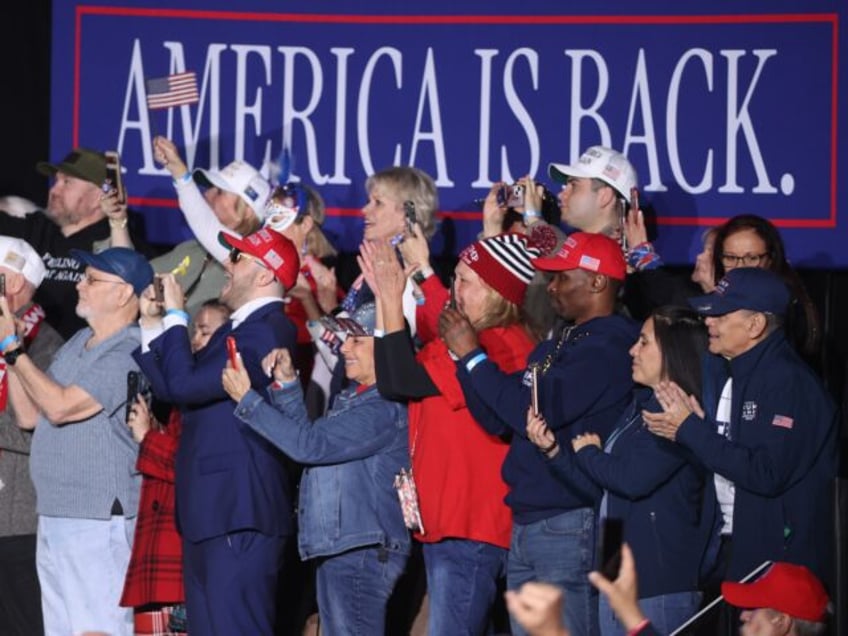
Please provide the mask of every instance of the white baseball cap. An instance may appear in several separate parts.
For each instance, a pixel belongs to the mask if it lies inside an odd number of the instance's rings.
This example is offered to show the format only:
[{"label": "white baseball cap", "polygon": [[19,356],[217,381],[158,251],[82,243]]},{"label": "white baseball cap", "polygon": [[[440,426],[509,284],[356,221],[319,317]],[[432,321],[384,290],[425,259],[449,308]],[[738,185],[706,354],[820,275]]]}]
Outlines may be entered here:
[{"label": "white baseball cap", "polygon": [[42,259],[32,246],[22,239],[6,236],[0,236],[0,265],[21,274],[37,288],[41,283],[46,273],[46,269]]},{"label": "white baseball cap", "polygon": [[549,164],[548,171],[551,178],[559,183],[566,183],[568,177],[591,178],[597,178],[611,186],[625,199],[630,199],[630,189],[637,186],[637,174],[631,163],[623,154],[604,146],[592,146],[584,151],[577,162],[573,165],[553,163]]},{"label": "white baseball cap", "polygon": [[234,161],[219,171],[198,169],[193,172],[194,180],[200,184],[207,187],[214,186],[226,191],[234,193],[246,202],[260,219],[264,219],[264,206],[272,188],[267,180],[253,167],[242,161]]}]

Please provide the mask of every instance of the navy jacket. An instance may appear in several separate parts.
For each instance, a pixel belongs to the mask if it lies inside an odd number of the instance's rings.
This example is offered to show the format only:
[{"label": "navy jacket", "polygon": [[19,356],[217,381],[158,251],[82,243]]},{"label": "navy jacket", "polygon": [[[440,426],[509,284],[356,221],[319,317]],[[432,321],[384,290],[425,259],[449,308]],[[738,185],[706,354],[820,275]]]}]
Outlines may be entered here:
[{"label": "navy jacket", "polygon": [[285,316],[279,303],[272,303],[255,310],[233,331],[230,321],[217,330],[207,345],[194,356],[191,352],[187,328],[173,326],[151,342],[149,352],[142,354],[137,350],[135,356],[158,398],[179,405],[183,415],[183,427],[176,460],[176,504],[179,529],[185,540],[197,542],[239,530],[250,529],[272,536],[292,534],[292,515],[288,479],[282,454],[275,447],[236,418],[233,412],[235,405],[223,389],[221,375],[227,359],[225,336],[233,335],[254,387],[265,387],[268,380],[261,368],[261,360],[273,347],[294,347],[296,336],[296,328]]},{"label": "navy jacket", "polygon": [[[832,498],[837,465],[837,413],[834,403],[819,380],[788,343],[780,330],[750,350],[730,360],[708,354],[705,364],[703,405],[708,417],[706,422],[691,414],[679,428],[676,439],[691,450],[706,467],[734,482],[733,545],[727,578],[736,581],[767,559],[804,564],[825,581],[829,580],[833,561]],[[730,373],[733,377],[730,431],[730,441],[716,432],[715,413],[719,396]]]},{"label": "navy jacket", "polygon": [[[629,350],[638,336],[639,326],[633,321],[618,314],[593,319],[568,329],[558,350],[559,337],[540,343],[529,356],[528,364],[545,363],[550,355],[550,364],[539,380],[540,408],[549,427],[554,430],[561,445],[565,447],[576,434],[591,431],[606,439],[629,402],[633,388]],[[512,436],[510,448],[501,472],[510,490],[505,500],[512,510],[515,521],[526,524],[553,517],[570,510],[594,505],[598,489],[586,480],[585,488],[558,480],[549,469],[545,458],[526,436],[526,415],[530,402],[529,371],[507,375],[490,361],[480,362],[468,373],[465,363],[477,354],[477,349],[458,362],[457,373],[469,408],[477,421],[491,434]]]},{"label": "navy jacket", "polygon": [[394,478],[401,468],[409,468],[409,456],[407,411],[405,406],[382,398],[374,385],[361,392],[349,387],[339,395],[329,413],[313,423],[308,420],[300,384],[292,388],[269,391],[273,406],[264,401],[257,391],[249,391],[238,404],[235,415],[298,463],[307,464],[300,481],[298,545],[302,559],[337,555],[352,549],[380,545],[392,551],[408,554],[410,549],[409,533],[405,526],[397,494],[393,487]]},{"label": "navy jacket", "polygon": [[640,388],[630,406],[621,417],[616,427],[621,430],[609,454],[594,446],[586,446],[575,454],[571,452],[569,443],[548,463],[552,471],[566,481],[574,480],[574,472],[581,473],[607,491],[607,517],[623,520],[624,539],[632,549],[639,572],[639,595],[643,598],[697,589],[700,563],[706,547],[707,533],[700,522],[705,471],[688,461],[688,452],[679,445],[654,435],[644,426],[641,410],[658,412],[662,410],[650,389]]}]

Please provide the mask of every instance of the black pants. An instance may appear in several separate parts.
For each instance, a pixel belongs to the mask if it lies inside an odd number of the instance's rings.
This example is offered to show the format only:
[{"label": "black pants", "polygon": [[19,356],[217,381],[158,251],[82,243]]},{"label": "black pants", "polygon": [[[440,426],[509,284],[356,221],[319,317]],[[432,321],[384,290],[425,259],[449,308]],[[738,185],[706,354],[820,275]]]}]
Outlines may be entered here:
[{"label": "black pants", "polygon": [[35,534],[6,537],[0,537],[0,635],[19,636],[41,635],[44,631],[41,604],[41,594],[37,574],[35,558],[36,546]]}]

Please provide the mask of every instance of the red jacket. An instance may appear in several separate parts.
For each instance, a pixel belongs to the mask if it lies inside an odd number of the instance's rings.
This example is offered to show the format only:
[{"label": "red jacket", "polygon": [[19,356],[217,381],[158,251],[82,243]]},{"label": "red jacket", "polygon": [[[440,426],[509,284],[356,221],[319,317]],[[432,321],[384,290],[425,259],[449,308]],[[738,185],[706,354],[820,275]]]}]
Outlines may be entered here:
[{"label": "red jacket", "polygon": [[[476,422],[466,407],[462,390],[455,374],[455,367],[442,340],[436,339],[425,346],[416,356],[442,394],[410,402],[409,411],[410,451],[423,522],[426,535],[415,534],[416,539],[423,542],[436,542],[449,537],[481,541],[505,548],[509,547],[512,521],[510,510],[503,502],[508,490],[501,477],[501,466],[510,445],[498,437],[486,433]],[[534,346],[534,342],[521,324],[503,328],[491,328],[480,333],[480,342],[491,360],[506,372],[514,372],[525,368],[527,356]]]},{"label": "red jacket", "polygon": [[120,605],[127,607],[137,607],[149,604],[176,604],[184,601],[181,538],[176,529],[175,516],[174,463],[181,430],[181,418],[178,410],[174,408],[167,426],[162,431],[150,430],[141,443],[136,468],[143,476],[138,514],[132,551]]}]

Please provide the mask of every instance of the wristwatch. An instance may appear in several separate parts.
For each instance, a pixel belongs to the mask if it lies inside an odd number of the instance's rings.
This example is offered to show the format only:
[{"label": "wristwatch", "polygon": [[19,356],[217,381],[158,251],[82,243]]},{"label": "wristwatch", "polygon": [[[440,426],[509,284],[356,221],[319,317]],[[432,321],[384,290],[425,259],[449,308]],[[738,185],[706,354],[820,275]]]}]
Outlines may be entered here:
[{"label": "wristwatch", "polygon": [[412,279],[419,286],[423,284],[425,280],[433,274],[433,270],[429,268],[417,269],[412,275]]},{"label": "wristwatch", "polygon": [[19,356],[26,353],[22,346],[15,349],[8,351],[3,354],[3,357],[8,365],[14,366]]}]

